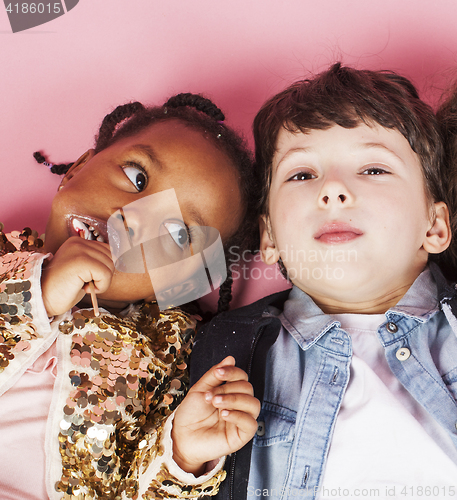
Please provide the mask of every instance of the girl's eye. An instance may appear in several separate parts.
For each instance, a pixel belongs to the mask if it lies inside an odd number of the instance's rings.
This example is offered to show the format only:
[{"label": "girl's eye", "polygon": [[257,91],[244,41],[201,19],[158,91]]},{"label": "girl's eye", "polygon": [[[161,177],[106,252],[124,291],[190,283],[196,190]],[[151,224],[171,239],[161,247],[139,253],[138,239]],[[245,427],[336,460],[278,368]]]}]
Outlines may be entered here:
[{"label": "girl's eye", "polygon": [[147,185],[148,180],[147,175],[143,168],[137,165],[129,164],[129,165],[122,167],[125,174],[132,183],[137,191],[140,192],[144,190]]},{"label": "girl's eye", "polygon": [[362,172],[362,175],[375,175],[388,174],[391,173],[382,168],[378,167],[369,167]]},{"label": "girl's eye", "polygon": [[316,177],[316,175],[315,175],[310,172],[300,172],[296,174],[288,179],[288,181],[303,181],[313,179],[317,178]]},{"label": "girl's eye", "polygon": [[165,222],[164,225],[173,240],[180,249],[184,249],[184,248],[188,247],[191,241],[189,231],[186,225],[182,225],[185,223],[169,222]]}]

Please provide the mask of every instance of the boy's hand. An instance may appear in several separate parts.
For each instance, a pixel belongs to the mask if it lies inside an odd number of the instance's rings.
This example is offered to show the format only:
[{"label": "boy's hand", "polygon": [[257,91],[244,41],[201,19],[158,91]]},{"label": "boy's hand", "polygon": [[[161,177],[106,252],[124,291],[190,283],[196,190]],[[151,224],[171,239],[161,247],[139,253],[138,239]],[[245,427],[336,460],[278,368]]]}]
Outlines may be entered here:
[{"label": "boy's hand", "polygon": [[245,372],[239,368],[235,367],[235,359],[230,356],[209,370],[191,389],[176,411],[173,423],[172,433],[173,447],[173,458],[182,470],[193,473],[197,476],[203,474],[205,463],[236,451],[245,445],[254,435],[257,429],[256,419],[260,411],[260,403],[253,395],[253,389]]},{"label": "boy's hand", "polygon": [[42,298],[49,317],[64,313],[80,301],[89,290],[89,282],[94,281],[95,291],[100,294],[109,288],[114,271],[114,266],[108,244],[82,238],[74,236],[64,242],[50,261],[43,269],[41,281]]}]

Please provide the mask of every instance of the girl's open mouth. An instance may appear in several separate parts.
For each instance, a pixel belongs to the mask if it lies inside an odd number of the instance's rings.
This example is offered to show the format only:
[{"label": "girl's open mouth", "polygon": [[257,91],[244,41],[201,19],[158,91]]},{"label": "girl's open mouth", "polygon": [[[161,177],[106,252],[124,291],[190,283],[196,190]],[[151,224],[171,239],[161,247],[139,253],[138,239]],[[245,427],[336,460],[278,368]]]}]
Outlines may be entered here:
[{"label": "girl's open mouth", "polygon": [[108,242],[107,234],[106,223],[87,217],[76,216],[72,216],[69,221],[69,225],[70,233],[73,236],[79,235],[79,233],[83,233],[86,240],[95,240],[101,242]]}]

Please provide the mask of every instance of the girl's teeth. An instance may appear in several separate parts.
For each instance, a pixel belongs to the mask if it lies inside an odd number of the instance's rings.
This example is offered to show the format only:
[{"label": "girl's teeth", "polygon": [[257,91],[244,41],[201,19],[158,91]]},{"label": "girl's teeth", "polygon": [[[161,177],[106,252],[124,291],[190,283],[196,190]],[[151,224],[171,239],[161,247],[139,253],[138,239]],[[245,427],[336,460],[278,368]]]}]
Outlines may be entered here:
[{"label": "girl's teeth", "polygon": [[72,222],[73,227],[77,233],[83,233],[86,240],[96,240],[101,242],[105,242],[103,237],[98,230],[91,226],[75,218]]},{"label": "girl's teeth", "polygon": [[83,233],[85,239],[89,239],[88,238],[90,234],[91,233],[87,230],[87,226],[83,223],[80,221],[76,219],[73,219],[72,223],[73,227],[77,233]]}]

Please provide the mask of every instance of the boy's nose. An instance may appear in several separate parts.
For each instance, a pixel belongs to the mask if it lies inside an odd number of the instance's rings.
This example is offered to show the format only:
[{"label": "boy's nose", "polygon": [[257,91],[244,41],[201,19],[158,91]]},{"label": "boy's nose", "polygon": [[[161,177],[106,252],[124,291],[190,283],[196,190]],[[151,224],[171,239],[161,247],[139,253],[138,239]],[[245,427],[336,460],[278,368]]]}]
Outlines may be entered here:
[{"label": "boy's nose", "polygon": [[337,180],[328,180],[323,186],[320,193],[319,198],[319,205],[323,208],[327,208],[335,205],[340,206],[344,206],[348,205],[352,203],[355,198],[344,183]]},{"label": "boy's nose", "polygon": [[[341,194],[337,196],[337,201],[341,201],[343,203],[346,201],[347,197],[345,194]],[[324,204],[328,204],[330,201],[330,200],[329,196],[325,195],[323,198],[323,200]]]}]

